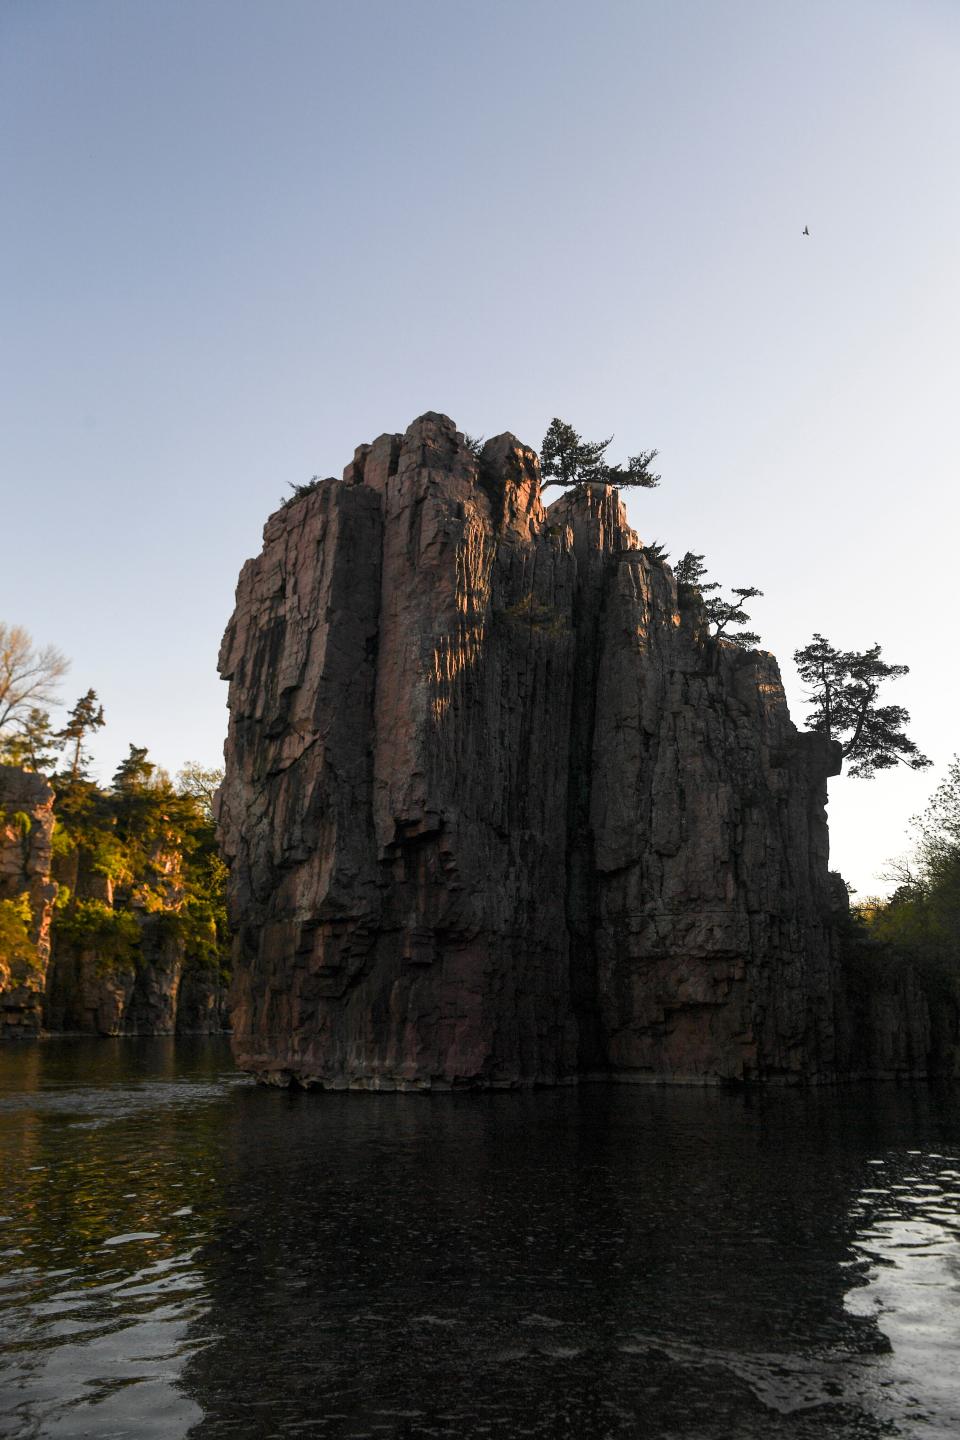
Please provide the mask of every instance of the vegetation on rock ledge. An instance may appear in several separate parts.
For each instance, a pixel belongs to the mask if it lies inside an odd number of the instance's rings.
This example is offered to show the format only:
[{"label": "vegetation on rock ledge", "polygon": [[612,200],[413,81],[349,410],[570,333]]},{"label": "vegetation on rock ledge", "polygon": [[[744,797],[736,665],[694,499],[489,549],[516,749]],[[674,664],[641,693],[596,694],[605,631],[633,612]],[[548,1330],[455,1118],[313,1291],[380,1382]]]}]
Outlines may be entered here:
[{"label": "vegetation on rock ledge", "polygon": [[[54,945],[94,954],[102,970],[135,969],[146,925],[181,944],[188,963],[225,974],[228,950],[225,892],[226,869],[217,849],[212,812],[212,798],[223,772],[188,762],[174,780],[149,760],[147,749],[133,745],[106,788],[90,778],[89,740],[106,722],[96,691],[89,689],[75,702],[62,729],[54,730],[49,713],[35,702],[55,700],[54,684],[66,672],[67,661],[53,648],[37,649],[24,629],[0,625],[0,761],[42,774],[56,793],[53,844],[54,877],[59,885],[53,924]],[[0,911],[0,949],[9,970],[25,976],[37,957],[29,933],[29,904],[25,896],[3,902]],[[8,829],[29,826],[29,816],[1,816]]]}]

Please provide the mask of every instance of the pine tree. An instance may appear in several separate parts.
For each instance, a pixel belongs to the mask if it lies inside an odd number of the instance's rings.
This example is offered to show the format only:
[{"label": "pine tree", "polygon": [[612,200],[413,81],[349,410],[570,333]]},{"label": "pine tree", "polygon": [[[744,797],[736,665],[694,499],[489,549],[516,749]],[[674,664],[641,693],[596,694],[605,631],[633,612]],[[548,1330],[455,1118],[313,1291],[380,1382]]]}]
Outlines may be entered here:
[{"label": "pine tree", "polygon": [[719,582],[706,582],[707,571],[704,562],[704,555],[688,551],[684,553],[677,565],[674,572],[677,585],[682,597],[696,593],[701,595],[719,589]]},{"label": "pine tree", "polygon": [[136,792],[148,785],[155,770],[155,765],[146,759],[148,752],[146,747],[137,747],[130,743],[128,755],[117,768],[112,781],[113,790],[119,794]]},{"label": "pine tree", "polygon": [[911,718],[902,706],[878,704],[880,686],[886,681],[909,674],[909,666],[886,663],[881,657],[881,646],[877,643],[864,652],[842,652],[833,647],[823,635],[816,633],[809,644],[793,654],[801,678],[811,687],[808,728],[841,741],[851,777],[872,778],[877,771],[902,763],[913,769],[925,768],[932,763],[906,734],[905,729]]},{"label": "pine tree", "polygon": [[80,697],[69,714],[67,724],[55,734],[62,742],[65,749],[72,747],[68,777],[72,782],[84,776],[88,760],[83,746],[87,736],[105,725],[103,707],[99,704],[96,692],[91,689]]},{"label": "pine tree", "polygon": [[695,595],[701,598],[708,623],[714,626],[713,637],[723,639],[743,649],[751,649],[760,643],[760,634],[749,630],[732,631],[729,627],[746,625],[751,618],[744,608],[747,601],[762,596],[763,592],[755,587],[733,587],[731,591],[732,599],[724,599],[721,595],[712,593],[721,590],[720,582],[708,581],[703,555],[687,551],[679,562],[674,572],[681,602]]},{"label": "pine tree", "polygon": [[54,733],[48,712],[33,706],[25,715],[17,717],[16,728],[4,737],[0,750],[0,762],[19,766],[41,774],[49,773],[53,769],[55,758],[60,746]]},{"label": "pine tree", "polygon": [[642,451],[637,455],[628,457],[626,468],[619,465],[608,466],[605,477],[608,483],[621,487],[654,488],[658,486],[662,477],[658,474],[651,471],[650,466],[659,453],[657,449],[651,449],[647,451]]},{"label": "pine tree", "polygon": [[598,442],[588,442],[569,424],[554,416],[543,440],[540,453],[542,485],[611,484],[647,488],[658,486],[661,477],[649,469],[658,452],[652,449],[629,457],[625,466],[608,464],[603,457],[614,436]]}]

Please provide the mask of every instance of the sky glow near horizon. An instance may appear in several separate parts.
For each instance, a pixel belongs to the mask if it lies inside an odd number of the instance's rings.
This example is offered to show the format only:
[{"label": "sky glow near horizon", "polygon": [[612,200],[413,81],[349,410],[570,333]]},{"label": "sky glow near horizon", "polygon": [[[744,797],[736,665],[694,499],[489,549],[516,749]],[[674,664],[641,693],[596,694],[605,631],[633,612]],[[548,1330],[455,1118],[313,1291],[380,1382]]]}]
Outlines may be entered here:
[{"label": "sky glow near horizon", "polygon": [[885,697],[911,710],[910,732],[936,769],[830,781],[832,860],[863,895],[878,891],[885,860],[908,848],[906,828],[959,748],[953,617],[960,395],[960,9],[937,0],[804,1],[509,0],[332,3],[157,0],[0,0],[0,172],[3,182],[0,450],[5,538],[0,616],[73,657],[64,699],[95,687],[109,722],[94,746],[98,777],[106,781],[132,741],[173,772],[187,759],[218,764],[225,730],[225,691],[214,666],[239,570],[288,484],[342,470],[358,444],[438,409],[474,435],[511,430],[536,447],[554,413],[591,438],[616,433],[611,458],[656,445],[662,488],[626,497],[640,538],[704,553],[714,579],[763,589],[752,623],[780,661],[794,719],[803,724],[803,694],[789,656],[817,630],[846,650],[881,642],[886,658],[912,667]]}]

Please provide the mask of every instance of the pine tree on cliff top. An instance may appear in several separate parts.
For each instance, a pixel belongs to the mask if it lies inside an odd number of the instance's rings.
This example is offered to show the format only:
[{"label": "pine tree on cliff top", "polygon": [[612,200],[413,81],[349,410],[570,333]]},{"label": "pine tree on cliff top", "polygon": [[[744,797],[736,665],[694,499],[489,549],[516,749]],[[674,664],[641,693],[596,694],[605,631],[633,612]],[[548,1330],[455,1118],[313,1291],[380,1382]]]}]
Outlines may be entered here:
[{"label": "pine tree on cliff top", "polygon": [[876,771],[902,763],[913,769],[927,768],[932,763],[906,734],[905,729],[911,717],[902,706],[878,704],[879,689],[885,680],[897,679],[909,673],[909,666],[891,664],[881,659],[881,646],[877,643],[864,652],[841,652],[823,636],[817,632],[807,646],[796,651],[793,658],[802,679],[811,687],[808,728],[842,742],[850,776],[872,779]]},{"label": "pine tree on cliff top", "polygon": [[721,596],[711,593],[720,590],[720,582],[708,581],[703,555],[688,551],[677,564],[675,574],[680,599],[698,594],[702,600],[708,622],[714,626],[713,637],[726,640],[744,649],[754,648],[760,641],[759,634],[750,630],[729,628],[745,626],[751,618],[744,607],[749,600],[762,596],[763,592],[755,587],[733,587],[731,591],[732,599],[726,600]]},{"label": "pine tree on cliff top", "polygon": [[553,485],[568,486],[593,483],[648,488],[657,487],[661,477],[649,469],[658,452],[654,449],[629,457],[625,466],[609,464],[603,457],[614,436],[598,442],[585,441],[571,425],[554,416],[543,440],[540,453],[542,487]]}]

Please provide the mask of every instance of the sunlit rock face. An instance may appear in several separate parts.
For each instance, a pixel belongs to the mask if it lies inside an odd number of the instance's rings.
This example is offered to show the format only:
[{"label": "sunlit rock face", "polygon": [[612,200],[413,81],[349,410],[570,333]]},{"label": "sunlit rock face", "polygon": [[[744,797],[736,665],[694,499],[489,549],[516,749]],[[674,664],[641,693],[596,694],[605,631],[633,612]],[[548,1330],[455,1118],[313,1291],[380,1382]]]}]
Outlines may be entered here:
[{"label": "sunlit rock face", "polygon": [[586,1075],[682,1080],[831,1076],[838,1066],[835,1024],[837,973],[830,934],[825,777],[838,768],[840,748],[791,724],[774,658],[710,639],[698,600],[680,606],[671,570],[643,550],[612,487],[577,488],[543,508],[536,453],[508,434],[488,442],[478,458],[448,418],[431,413],[357,451],[342,480],[324,480],[269,519],[261,555],[244,566],[220,658],[231,714],[219,815],[235,930],[234,1043],[239,1063],[264,1079],[334,1087],[408,1088],[555,1083]]},{"label": "sunlit rock face", "polygon": [[51,880],[54,791],[41,776],[18,767],[0,765],[0,901],[5,903],[4,923],[0,932],[0,1037],[38,1034],[42,1026],[42,1004],[50,953],[51,920],[57,887]]}]

